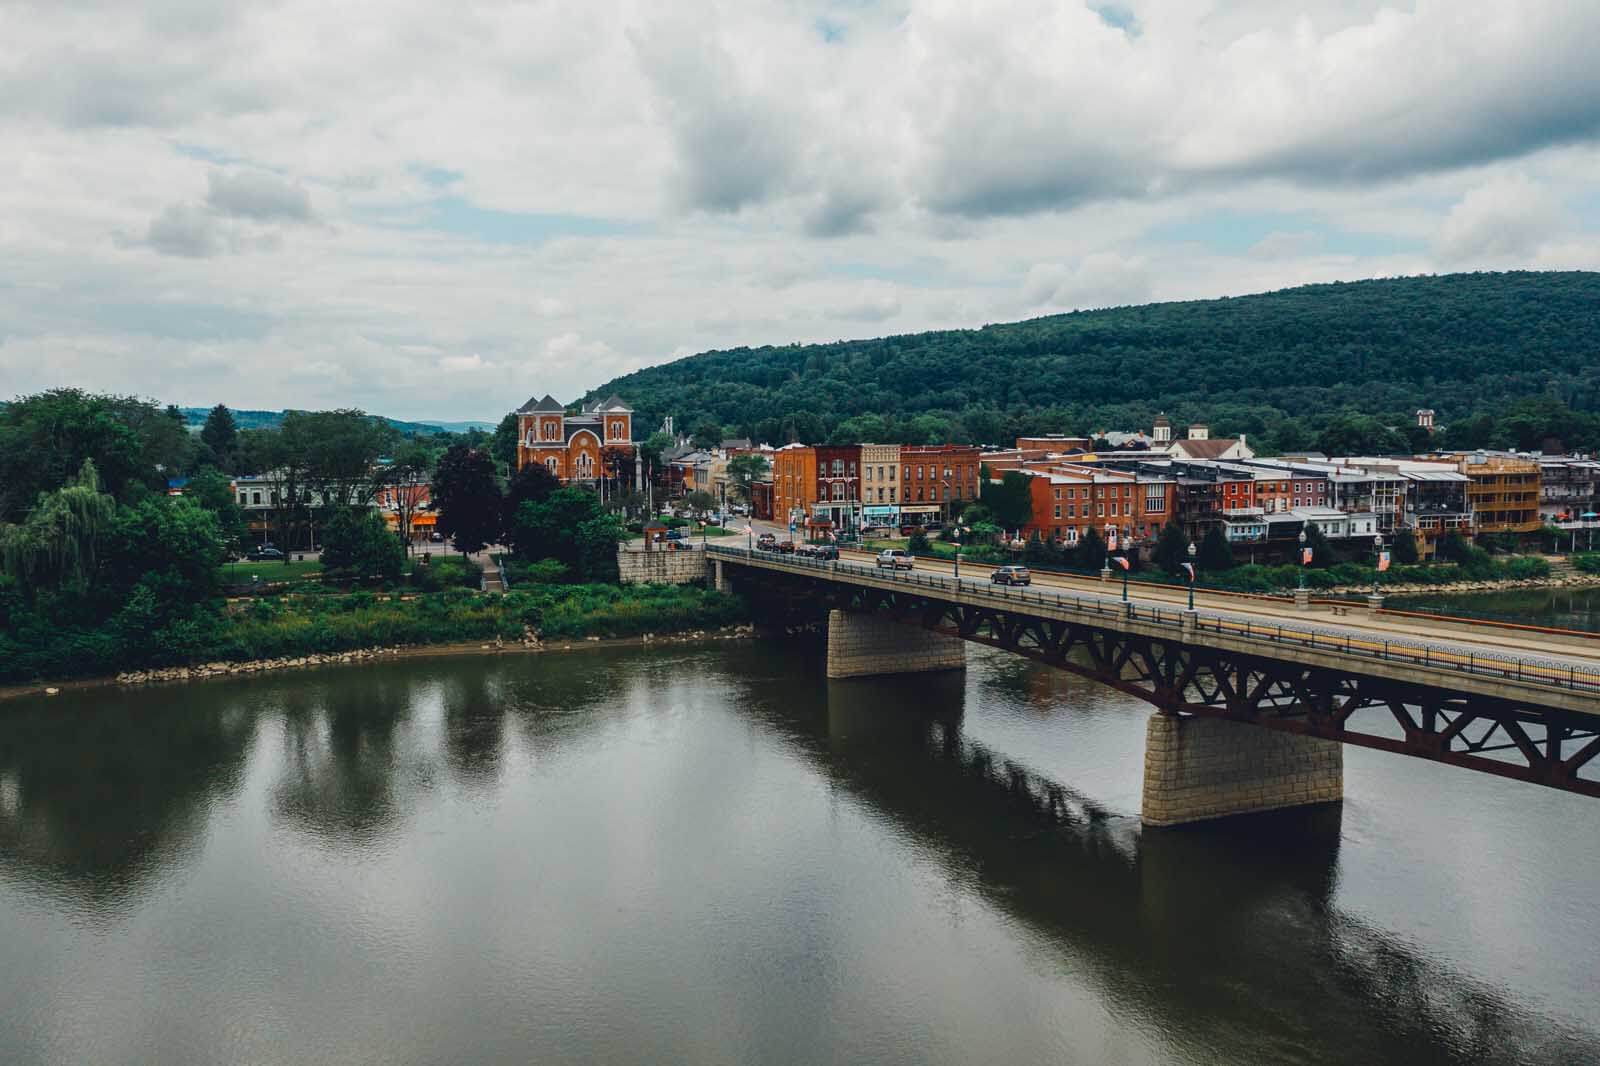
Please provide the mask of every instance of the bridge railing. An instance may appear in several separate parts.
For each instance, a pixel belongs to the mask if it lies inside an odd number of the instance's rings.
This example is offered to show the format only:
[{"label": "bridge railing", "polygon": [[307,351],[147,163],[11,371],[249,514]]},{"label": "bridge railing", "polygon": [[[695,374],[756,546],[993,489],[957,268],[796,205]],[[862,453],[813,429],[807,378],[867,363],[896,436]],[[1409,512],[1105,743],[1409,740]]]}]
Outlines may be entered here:
[{"label": "bridge railing", "polygon": [[1031,602],[1109,617],[1138,620],[1177,630],[1192,625],[1192,632],[1211,632],[1271,644],[1306,648],[1585,692],[1600,693],[1600,665],[1592,667],[1551,659],[1499,653],[1472,646],[1304,624],[1275,622],[1231,612],[1198,609],[1193,612],[1118,598],[1027,586],[1019,587],[955,579],[951,576],[836,560],[820,560],[740,547],[713,545],[707,548],[708,556],[744,559],[834,578],[857,574],[945,592],[980,592],[1023,604]]}]

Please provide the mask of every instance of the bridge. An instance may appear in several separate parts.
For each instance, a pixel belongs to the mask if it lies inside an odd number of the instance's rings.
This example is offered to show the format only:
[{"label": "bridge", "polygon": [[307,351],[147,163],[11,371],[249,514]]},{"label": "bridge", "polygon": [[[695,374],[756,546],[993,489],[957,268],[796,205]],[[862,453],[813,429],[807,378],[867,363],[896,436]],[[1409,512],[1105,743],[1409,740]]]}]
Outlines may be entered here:
[{"label": "bridge", "polygon": [[1356,744],[1583,794],[1600,797],[1600,640],[1577,634],[1396,616],[1375,609],[1311,614],[1267,598],[1207,596],[1192,610],[1168,588],[1146,588],[1123,600],[1112,587],[1038,573],[1033,587],[994,586],[985,572],[885,571],[866,558],[822,561],[714,545],[705,556],[718,588],[737,583],[764,604],[828,610],[828,674],[837,678],[961,668],[965,641],[993,646],[1087,677],[1150,703],[1141,816],[1147,825],[1171,825],[1250,812],[1342,799],[1342,744]]}]

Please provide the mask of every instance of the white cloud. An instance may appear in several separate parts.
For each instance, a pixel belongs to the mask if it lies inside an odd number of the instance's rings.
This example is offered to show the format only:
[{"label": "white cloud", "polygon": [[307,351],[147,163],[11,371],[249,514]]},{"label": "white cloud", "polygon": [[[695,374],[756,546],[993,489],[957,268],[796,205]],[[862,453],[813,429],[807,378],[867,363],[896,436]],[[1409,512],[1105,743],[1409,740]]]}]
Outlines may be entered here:
[{"label": "white cloud", "polygon": [[[17,149],[0,192],[0,378],[9,392],[66,384],[140,391],[180,402],[310,406],[355,404],[403,417],[490,418],[531,391],[571,398],[617,373],[706,347],[803,341],[986,322],[1041,311],[1259,290],[1308,281],[1463,267],[1597,265],[1600,76],[1586,52],[1600,31],[1600,5],[1541,0],[1235,2],[1015,0],[902,0],[883,6],[811,0],[720,0],[688,9],[635,0],[441,5],[425,0],[376,3],[55,0],[0,5],[0,135]],[[1207,240],[1208,220],[1255,214],[1245,241]],[[1176,225],[1196,234],[1181,250],[1147,235]]]},{"label": "white cloud", "polygon": [[1567,229],[1559,203],[1551,193],[1522,174],[1506,174],[1470,190],[1451,208],[1438,232],[1437,249],[1440,260],[1453,266],[1486,268],[1523,265],[1531,262],[1544,244]]},{"label": "white cloud", "polygon": [[1089,254],[1070,266],[1060,263],[1037,263],[1029,269],[1023,283],[1023,292],[1026,303],[1042,311],[1082,309],[1133,304],[1148,300],[1153,289],[1149,266],[1142,258],[1130,258],[1108,252]]}]

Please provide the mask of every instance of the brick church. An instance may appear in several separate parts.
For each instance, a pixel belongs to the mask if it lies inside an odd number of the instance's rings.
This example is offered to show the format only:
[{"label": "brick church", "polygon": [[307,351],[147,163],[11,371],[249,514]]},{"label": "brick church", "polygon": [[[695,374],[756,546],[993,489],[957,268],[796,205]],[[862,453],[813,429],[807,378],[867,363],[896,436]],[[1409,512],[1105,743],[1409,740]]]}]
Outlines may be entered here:
[{"label": "brick church", "polygon": [[583,407],[577,415],[568,415],[562,404],[548,394],[541,399],[531,399],[515,412],[518,420],[517,469],[531,463],[542,463],[563,483],[593,483],[609,474],[615,477],[616,467],[607,464],[623,461],[631,465],[636,452],[632,434],[633,411],[617,396]]}]

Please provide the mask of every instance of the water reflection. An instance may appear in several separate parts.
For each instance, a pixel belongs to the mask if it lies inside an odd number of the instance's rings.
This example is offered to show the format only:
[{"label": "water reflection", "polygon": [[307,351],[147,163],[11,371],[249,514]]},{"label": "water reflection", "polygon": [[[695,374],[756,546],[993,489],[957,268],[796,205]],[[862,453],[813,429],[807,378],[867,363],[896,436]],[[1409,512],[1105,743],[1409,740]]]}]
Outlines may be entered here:
[{"label": "water reflection", "polygon": [[136,714],[122,700],[100,693],[72,692],[48,704],[9,709],[3,724],[8,740],[0,748],[0,877],[20,878],[35,887],[69,896],[93,914],[112,915],[195,843],[215,805],[234,793],[257,729],[257,718],[230,700],[216,700],[202,713],[148,699]]},{"label": "water reflection", "polygon": [[488,788],[498,780],[504,747],[506,715],[505,698],[497,677],[488,671],[468,673],[454,672],[442,682],[445,753],[451,770],[459,782]]},{"label": "water reflection", "polygon": [[[146,1061],[455,1060],[936,1061],[1061,1058],[1096,1061],[1469,1063],[1600,1061],[1595,1035],[1539,1015],[1538,973],[1491,986],[1465,977],[1433,938],[1412,943],[1350,912],[1350,853],[1360,853],[1361,807],[1290,812],[1191,831],[1145,833],[1104,782],[1133,780],[1143,709],[1106,689],[1002,655],[976,657],[970,673],[828,683],[818,677],[816,646],[795,642],[734,648],[415,661],[8,707],[0,718],[0,943],[41,963],[0,971],[0,1062],[96,1061],[95,1047]],[[118,923],[59,923],[82,904]],[[1593,931],[1583,918],[1543,915],[1543,927]],[[1394,882],[1411,891],[1430,882],[1403,871]]]},{"label": "water reflection", "polygon": [[[808,753],[832,779],[937,851],[954,882],[970,885],[1054,946],[1064,967],[1090,969],[1113,1001],[1150,1020],[1199,1057],[1224,1061],[1449,1063],[1495,1061],[1600,1062],[1600,1042],[1512,1006],[1497,994],[1333,908],[1341,830],[1340,807],[1281,812],[1203,829],[1141,833],[1131,817],[1108,814],[1094,802],[961,735],[966,684],[958,675],[828,682],[822,714],[767,701],[758,713]],[[1025,697],[1039,683],[1023,674],[1017,694]]]},{"label": "water reflection", "polygon": [[410,718],[414,679],[396,677],[379,668],[320,671],[298,688],[287,691],[282,706],[283,757],[280,776],[272,791],[272,811],[286,823],[331,843],[365,845],[375,843],[394,828],[402,812],[395,793],[395,777],[400,768],[399,733]]}]

